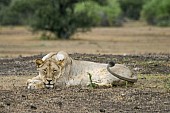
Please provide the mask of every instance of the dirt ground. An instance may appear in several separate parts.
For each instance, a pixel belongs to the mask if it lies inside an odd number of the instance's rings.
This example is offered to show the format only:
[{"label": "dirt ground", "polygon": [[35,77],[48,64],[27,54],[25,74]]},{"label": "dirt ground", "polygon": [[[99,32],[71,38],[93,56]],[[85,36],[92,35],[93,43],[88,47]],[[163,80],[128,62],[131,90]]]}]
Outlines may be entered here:
[{"label": "dirt ground", "polygon": [[33,112],[50,112],[77,113],[98,113],[102,112],[111,113],[121,112],[140,113],[150,113],[154,112],[165,113],[170,113],[170,74],[170,55],[168,54],[157,55],[153,54],[143,55],[125,55],[127,56],[119,55],[79,54],[76,54],[71,54],[71,57],[77,60],[85,60],[90,61],[107,63],[108,61],[112,60],[118,63],[124,63],[138,74],[139,79],[137,83],[132,86],[118,86],[107,88],[106,87],[93,89],[89,87],[83,88],[78,86],[68,88],[56,87],[53,89],[29,90],[26,87],[25,80],[37,75],[36,67],[35,66],[34,61],[36,58],[40,58],[44,55],[39,55],[28,57],[8,58],[4,58],[0,59],[0,72],[1,78],[0,89],[0,112],[4,113]]},{"label": "dirt ground", "polygon": [[[44,113],[48,112],[67,113],[98,113],[102,112],[109,113],[117,113],[121,112],[128,113],[169,113],[170,111],[170,48],[169,50],[170,42],[170,28],[162,28],[146,26],[139,26],[133,25],[131,26],[126,26],[118,28],[94,28],[91,32],[75,34],[71,40],[44,41],[37,38],[40,34],[32,34],[29,30],[22,27],[11,28],[7,27],[0,28],[0,113],[20,113],[39,112]],[[89,87],[69,87],[71,88],[56,87],[53,89],[28,90],[25,83],[27,79],[37,75],[37,71],[34,63],[35,59],[40,58],[47,53],[53,51],[58,51],[60,50],[64,50],[70,53],[70,55],[73,59],[80,60],[84,60],[104,63],[108,63],[110,61],[114,61],[117,63],[125,64],[139,76],[139,81],[132,86],[118,86],[107,88],[106,87],[93,89]]]}]

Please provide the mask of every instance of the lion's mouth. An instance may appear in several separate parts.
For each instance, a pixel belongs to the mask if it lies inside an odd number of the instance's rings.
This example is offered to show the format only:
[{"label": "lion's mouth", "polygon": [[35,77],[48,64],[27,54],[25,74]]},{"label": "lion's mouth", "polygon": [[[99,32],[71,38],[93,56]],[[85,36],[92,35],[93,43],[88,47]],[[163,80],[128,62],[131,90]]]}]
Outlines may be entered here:
[{"label": "lion's mouth", "polygon": [[53,88],[54,86],[54,84],[45,84],[44,82],[45,87],[48,88]]}]

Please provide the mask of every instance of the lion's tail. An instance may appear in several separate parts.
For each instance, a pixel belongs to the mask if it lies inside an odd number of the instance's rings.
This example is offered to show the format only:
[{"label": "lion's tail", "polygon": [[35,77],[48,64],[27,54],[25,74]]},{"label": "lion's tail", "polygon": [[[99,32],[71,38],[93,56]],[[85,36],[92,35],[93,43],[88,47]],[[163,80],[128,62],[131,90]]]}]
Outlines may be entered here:
[{"label": "lion's tail", "polygon": [[135,76],[132,78],[127,78],[117,74],[110,70],[110,66],[111,67],[115,66],[115,63],[112,61],[111,63],[110,61],[107,67],[107,70],[113,75],[118,78],[132,83],[137,82],[137,77]]}]

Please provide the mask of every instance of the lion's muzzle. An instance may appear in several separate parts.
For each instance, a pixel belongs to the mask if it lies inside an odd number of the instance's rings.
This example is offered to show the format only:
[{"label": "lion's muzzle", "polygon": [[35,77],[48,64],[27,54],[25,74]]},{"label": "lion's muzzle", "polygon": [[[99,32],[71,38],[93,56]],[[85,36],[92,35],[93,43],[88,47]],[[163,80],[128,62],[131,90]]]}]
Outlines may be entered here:
[{"label": "lion's muzzle", "polygon": [[52,84],[45,84],[45,87],[49,89],[49,88],[53,88],[55,86]]},{"label": "lion's muzzle", "polygon": [[46,80],[46,83],[44,83],[45,87],[48,88],[53,88],[54,86],[54,84],[52,80]]}]

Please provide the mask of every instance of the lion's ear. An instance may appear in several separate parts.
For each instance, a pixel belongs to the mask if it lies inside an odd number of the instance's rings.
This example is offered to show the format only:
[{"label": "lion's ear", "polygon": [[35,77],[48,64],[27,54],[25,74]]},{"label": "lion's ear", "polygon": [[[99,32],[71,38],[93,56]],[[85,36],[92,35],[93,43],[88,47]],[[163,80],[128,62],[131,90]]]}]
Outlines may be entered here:
[{"label": "lion's ear", "polygon": [[56,60],[61,61],[62,61],[66,58],[65,57],[63,54],[59,53],[56,55]]},{"label": "lion's ear", "polygon": [[63,54],[59,53],[55,56],[57,57],[55,58],[57,62],[57,64],[63,67],[64,65],[65,56]]},{"label": "lion's ear", "polygon": [[36,63],[38,69],[44,62],[42,59],[36,59],[35,63]]},{"label": "lion's ear", "polygon": [[64,67],[64,60],[60,60],[56,62],[58,63],[57,64],[61,66],[62,67]]}]

